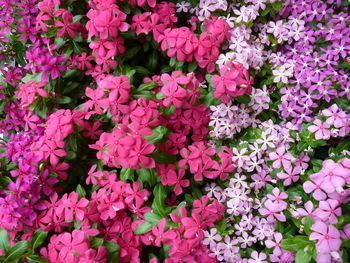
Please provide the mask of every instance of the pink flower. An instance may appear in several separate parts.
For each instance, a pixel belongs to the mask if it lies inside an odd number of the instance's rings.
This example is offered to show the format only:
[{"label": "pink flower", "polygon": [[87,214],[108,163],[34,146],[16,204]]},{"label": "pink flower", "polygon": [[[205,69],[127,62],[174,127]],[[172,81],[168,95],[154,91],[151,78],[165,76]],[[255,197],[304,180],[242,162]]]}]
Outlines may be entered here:
[{"label": "pink flower", "polygon": [[306,193],[309,193],[314,192],[313,195],[314,198],[319,201],[321,200],[325,200],[326,199],[326,195],[321,189],[321,183],[319,183],[323,180],[319,179],[318,179],[314,178],[316,179],[312,182],[313,181],[307,181],[303,184],[303,188]]},{"label": "pink flower", "polygon": [[94,20],[94,25],[96,29],[99,33],[101,39],[108,39],[109,35],[111,37],[118,37],[119,31],[120,31],[124,32],[128,30],[128,25],[124,22],[126,18],[126,14],[125,14],[119,10],[118,10],[107,9],[102,11],[98,11],[96,18]]},{"label": "pink flower", "polygon": [[336,163],[332,160],[326,160],[323,162],[323,166],[321,170],[317,173],[310,175],[310,178],[314,181],[318,180],[316,181],[320,182],[320,186],[322,190],[329,194],[333,193],[334,192],[341,193],[345,192],[343,188],[349,178],[350,170],[342,166],[341,163]]},{"label": "pink flower", "polygon": [[59,251],[59,257],[66,262],[75,262],[74,258],[75,258],[74,252],[75,252],[79,255],[83,255],[89,248],[89,244],[87,238],[86,240],[85,234],[83,231],[76,229],[71,233],[65,233],[60,235],[59,238],[59,243],[57,244],[57,248]]},{"label": "pink flower", "polygon": [[291,182],[296,182],[298,181],[300,177],[299,176],[301,172],[301,167],[299,166],[294,167],[294,170],[292,166],[290,166],[286,168],[285,169],[286,172],[281,172],[277,173],[278,178],[283,179],[284,179],[283,185],[286,186],[287,186],[293,183]]},{"label": "pink flower", "polygon": [[174,192],[176,195],[180,195],[183,192],[182,187],[187,187],[190,185],[190,181],[187,179],[182,180],[182,179],[185,175],[185,171],[184,169],[180,169],[177,176],[175,171],[169,171],[169,172],[166,178],[167,178],[167,185],[171,186],[174,185],[175,185]]},{"label": "pink flower", "polygon": [[270,223],[272,223],[276,221],[276,218],[278,221],[285,222],[286,220],[286,219],[285,215],[278,213],[281,212],[283,209],[284,211],[283,205],[279,204],[276,202],[272,202],[271,200],[267,200],[264,205],[265,205],[266,208],[261,208],[259,209],[259,213],[264,216],[267,216],[267,221]]},{"label": "pink flower", "polygon": [[79,258],[79,263],[106,263],[107,261],[108,255],[107,248],[103,246],[97,248],[97,250],[93,249],[89,249],[80,257]]},{"label": "pink flower", "polygon": [[166,220],[167,219],[163,218],[158,222],[158,228],[154,226],[152,228],[152,234],[157,238],[154,242],[156,246],[161,247],[161,242],[168,241],[166,240],[171,240],[176,238],[176,234],[175,231],[171,230],[164,232],[166,225]]},{"label": "pink flower", "polygon": [[72,14],[68,11],[64,11],[62,15],[63,23],[59,20],[55,20],[55,26],[58,27],[63,27],[57,32],[57,36],[62,38],[63,36],[64,38],[65,33],[68,33],[69,36],[74,39],[76,36],[76,31],[81,27],[79,26],[81,25],[72,23],[73,19]]},{"label": "pink flower", "polygon": [[274,234],[274,240],[276,241],[271,240],[267,240],[266,239],[265,244],[267,248],[272,248],[274,247],[273,253],[277,256],[281,255],[282,252],[280,247],[280,243],[282,239],[283,238],[281,233],[277,232],[275,233]]},{"label": "pink flower", "polygon": [[339,202],[337,200],[331,199],[329,199],[325,201],[320,201],[318,209],[316,209],[315,214],[325,222],[329,222],[331,224],[336,224],[338,221],[337,216],[340,216],[342,213],[341,208],[337,206],[339,206]]},{"label": "pink flower", "polygon": [[154,152],[155,147],[153,144],[149,144],[146,139],[140,136],[133,136],[133,142],[130,146],[129,144],[130,149],[130,153],[126,156],[126,160],[131,168],[136,169],[140,169],[140,164],[145,168],[154,168],[155,166],[155,162],[152,158],[145,156]]},{"label": "pink flower", "polygon": [[161,90],[162,94],[167,97],[163,100],[163,104],[165,107],[169,107],[172,103],[176,108],[180,108],[182,106],[188,95],[186,90],[179,85],[180,84],[185,85],[189,82],[187,77],[183,76],[179,76],[183,73],[179,71],[174,71],[171,76],[167,74],[162,74],[161,78],[162,82],[166,82],[165,83]]},{"label": "pink flower", "polygon": [[43,156],[44,160],[47,160],[49,157],[51,165],[55,167],[58,163],[59,162],[59,158],[57,157],[62,157],[66,156],[66,154],[65,150],[57,148],[59,147],[56,143],[56,142],[49,140],[51,141],[46,141],[44,145],[39,149],[39,154],[40,152]]},{"label": "pink flower", "polygon": [[282,145],[276,149],[276,152],[273,152],[269,153],[269,156],[270,160],[275,160],[272,165],[273,168],[279,169],[281,166],[282,163],[284,169],[285,169],[289,168],[291,164],[291,159],[292,161],[293,157],[289,152],[285,153],[286,149],[285,146]]},{"label": "pink flower", "polygon": [[222,102],[227,103],[233,98],[236,97],[241,96],[245,94],[250,94],[252,90],[251,84],[253,83],[252,79],[249,75],[248,71],[239,63],[234,64],[232,63],[226,63],[225,66],[220,69],[220,75],[214,75],[211,80],[215,87],[214,97],[218,99],[221,98]]},{"label": "pink flower", "polygon": [[326,123],[331,124],[329,125],[334,125],[335,128],[339,128],[343,126],[344,119],[346,118],[346,113],[342,111],[341,110],[336,104],[334,104],[328,108],[323,110],[322,113],[323,115],[328,117],[326,121]]},{"label": "pink flower", "polygon": [[[300,216],[306,217],[307,216],[311,216],[314,221],[315,221],[317,217],[316,216],[314,212],[313,213],[314,207],[314,206],[312,202],[313,201],[309,201],[307,202],[306,202],[304,206],[305,208],[306,209],[301,208],[297,208],[297,212],[299,215]],[[304,222],[304,219],[302,219],[302,222]]]},{"label": "pink flower", "polygon": [[331,133],[329,129],[331,125],[326,122],[323,123],[321,120],[317,119],[314,121],[314,125],[312,125],[308,127],[308,131],[312,133],[315,133],[315,137],[317,140],[326,139],[326,140],[330,138],[330,135]]},{"label": "pink flower", "polygon": [[341,243],[340,236],[340,232],[332,225],[328,225],[328,226],[324,223],[320,221],[317,221],[311,228],[314,232],[309,236],[310,240],[318,240],[317,245],[316,243],[316,248],[319,253],[328,253],[332,251],[336,251],[340,249]]},{"label": "pink flower", "polygon": [[62,198],[62,204],[56,209],[58,214],[62,214],[62,213],[64,209],[64,216],[67,221],[70,221],[74,219],[74,214],[77,221],[82,221],[84,218],[86,212],[86,208],[89,203],[88,199],[82,198],[78,201],[78,193],[74,192],[73,192],[69,194],[69,197],[66,193]]},{"label": "pink flower", "polygon": [[85,103],[84,106],[84,110],[87,111],[90,109],[94,108],[95,110],[98,114],[103,114],[101,113],[106,112],[110,105],[110,103],[109,99],[105,97],[105,92],[103,88],[98,88],[95,90],[90,89],[92,88],[86,88],[85,92],[87,97],[91,99]]},{"label": "pink flower", "polygon": [[287,205],[287,203],[282,200],[288,198],[288,195],[284,192],[280,192],[279,188],[277,188],[277,187],[272,190],[272,196],[271,194],[267,194],[267,198],[268,196],[269,200],[274,201],[278,204],[284,209],[282,210],[286,209]]}]

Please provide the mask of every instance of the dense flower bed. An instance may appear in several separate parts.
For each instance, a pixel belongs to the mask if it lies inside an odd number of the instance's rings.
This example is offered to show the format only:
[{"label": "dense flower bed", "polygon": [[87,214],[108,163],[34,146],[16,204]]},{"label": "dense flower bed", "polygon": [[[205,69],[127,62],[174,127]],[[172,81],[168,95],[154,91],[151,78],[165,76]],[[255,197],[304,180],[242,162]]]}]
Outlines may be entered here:
[{"label": "dense flower bed", "polygon": [[350,3],[346,0],[243,0],[239,1],[215,0],[166,1],[146,0],[0,0],[0,134],[0,262],[53,262],[80,263],[133,262],[200,263],[221,262],[263,263],[271,262],[326,263],[350,261],[350,112]]}]

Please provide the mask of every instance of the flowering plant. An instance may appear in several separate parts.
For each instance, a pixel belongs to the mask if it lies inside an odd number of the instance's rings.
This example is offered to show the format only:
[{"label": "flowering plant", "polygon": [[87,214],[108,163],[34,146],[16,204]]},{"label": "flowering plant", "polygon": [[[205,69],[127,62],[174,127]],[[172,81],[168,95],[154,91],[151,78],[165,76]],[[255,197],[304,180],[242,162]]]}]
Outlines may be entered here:
[{"label": "flowering plant", "polygon": [[163,262],[169,263],[220,262],[260,263],[275,262],[320,263],[349,262],[350,236],[350,136],[350,29],[349,2],[338,0],[248,0],[240,1],[214,0],[165,1],[149,0],[93,0],[85,1],[63,0],[0,0],[0,109],[0,262],[52,262],[56,263]]}]

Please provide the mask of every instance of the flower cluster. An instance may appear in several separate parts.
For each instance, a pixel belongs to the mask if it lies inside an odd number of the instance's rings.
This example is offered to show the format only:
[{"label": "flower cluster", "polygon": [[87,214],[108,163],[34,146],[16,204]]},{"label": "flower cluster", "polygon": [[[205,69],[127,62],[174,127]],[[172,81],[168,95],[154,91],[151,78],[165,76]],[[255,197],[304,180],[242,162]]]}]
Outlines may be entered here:
[{"label": "flower cluster", "polygon": [[76,1],[50,0],[0,0],[0,213],[0,262],[102,263],[119,262],[213,263],[218,262],[248,263],[293,262],[341,263],[349,262],[350,236],[349,206],[350,184],[350,65],[350,6],[347,0],[300,0],[292,1],[270,0],[245,0],[241,1],[213,0],[168,1],[156,0],[102,0]]}]

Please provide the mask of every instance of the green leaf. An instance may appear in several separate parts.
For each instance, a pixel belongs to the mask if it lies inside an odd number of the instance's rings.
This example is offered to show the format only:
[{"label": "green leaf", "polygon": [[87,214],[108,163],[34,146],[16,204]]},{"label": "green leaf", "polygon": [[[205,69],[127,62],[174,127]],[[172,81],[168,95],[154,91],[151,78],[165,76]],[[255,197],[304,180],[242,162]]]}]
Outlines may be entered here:
[{"label": "green leaf", "polygon": [[149,66],[150,70],[154,71],[156,69],[158,61],[158,55],[157,51],[153,50],[155,51],[152,51],[151,55],[150,55],[148,63],[148,68]]},{"label": "green leaf", "polygon": [[165,114],[169,116],[173,115],[176,109],[174,105],[170,105],[170,107],[165,108]]},{"label": "green leaf", "polygon": [[155,98],[155,94],[150,91],[144,90],[145,91],[140,91],[136,90],[136,94],[135,92],[132,96],[137,99],[142,97],[143,98],[147,100],[151,100]]},{"label": "green leaf", "polygon": [[140,85],[137,89],[137,91],[151,90],[159,85],[158,84],[158,83],[154,81],[149,81],[151,82],[144,83]]},{"label": "green leaf", "polygon": [[140,66],[134,66],[133,68],[135,69],[137,73],[144,75],[146,75],[146,76],[151,74],[149,70],[147,68]]},{"label": "green leaf", "polygon": [[157,144],[162,141],[162,140],[166,134],[167,134],[169,130],[165,127],[163,126],[159,126],[154,129],[152,135],[146,136],[145,137],[149,143],[153,144]]},{"label": "green leaf", "polygon": [[86,191],[79,183],[76,188],[76,192],[77,192],[80,198],[85,197],[86,197]]},{"label": "green leaf", "polygon": [[29,241],[19,241],[19,242],[9,249],[8,252],[5,257],[5,262],[10,262],[16,260],[18,260],[22,255],[26,253],[29,247]]},{"label": "green leaf", "polygon": [[245,94],[245,95],[237,97],[234,98],[234,100],[240,103],[244,104],[248,104],[250,102],[250,98],[249,96]]},{"label": "green leaf", "polygon": [[123,59],[128,60],[136,56],[139,51],[140,51],[141,47],[142,46],[138,45],[133,47],[126,49],[128,50],[124,53],[123,58]]},{"label": "green leaf", "polygon": [[120,250],[120,246],[116,243],[112,241],[105,241],[103,245],[106,247],[109,253],[114,253],[119,251]]},{"label": "green leaf", "polygon": [[0,228],[0,247],[2,251],[6,253],[7,251],[10,247],[10,239],[8,234],[6,230],[2,228]]},{"label": "green leaf", "polygon": [[159,215],[152,212],[148,212],[150,213],[145,213],[144,216],[145,220],[150,223],[156,226],[157,226],[159,222],[162,217]]},{"label": "green leaf", "polygon": [[309,245],[312,245],[313,243],[313,242],[309,240],[307,236],[302,236],[298,235],[300,236],[296,236],[283,240],[281,243],[281,248],[282,248],[289,251],[297,251],[301,249],[303,249]]},{"label": "green leaf", "polygon": [[68,104],[72,102],[72,99],[70,97],[66,96],[62,96],[62,97],[56,99],[56,102],[59,104]]},{"label": "green leaf", "polygon": [[149,156],[153,158],[157,163],[165,163],[170,164],[176,162],[176,156],[168,153],[161,152],[157,150],[150,154]]},{"label": "green leaf", "polygon": [[156,99],[160,100],[166,98],[166,96],[161,93],[163,92],[158,92],[156,95]]},{"label": "green leaf", "polygon": [[23,83],[25,83],[31,80],[33,80],[37,82],[41,82],[41,79],[43,72],[41,72],[37,74],[27,74],[22,80]]},{"label": "green leaf", "polygon": [[208,83],[212,85],[211,78],[212,80],[213,75],[211,74],[206,74],[205,78]]},{"label": "green leaf", "polygon": [[91,248],[96,249],[97,249],[103,245],[104,240],[102,238],[94,237],[90,237],[90,244]]},{"label": "green leaf", "polygon": [[27,256],[28,263],[50,263],[48,262],[50,261],[45,258],[41,257],[37,255],[32,255],[28,257]]},{"label": "green leaf", "polygon": [[312,231],[311,228],[314,222],[313,221],[311,216],[307,216],[306,218],[305,216],[304,227],[304,232],[308,235],[310,235]]},{"label": "green leaf", "polygon": [[134,232],[135,235],[142,235],[152,230],[152,226],[154,226],[149,222],[146,221],[144,222],[137,226],[137,227]]},{"label": "green leaf", "polygon": [[46,238],[48,234],[48,232],[44,232],[42,229],[38,229],[34,234],[31,243],[33,251],[34,250],[38,248],[42,245]]},{"label": "green leaf", "polygon": [[65,43],[65,40],[64,39],[60,37],[56,37],[54,43],[55,45],[56,43],[56,48],[57,50],[61,48]]},{"label": "green leaf", "polygon": [[75,15],[73,18],[73,22],[74,24],[78,23],[81,19],[82,17],[83,19],[84,15]]},{"label": "green leaf", "polygon": [[13,44],[13,48],[15,56],[16,62],[22,66],[25,66],[26,64],[25,60],[24,60],[26,48],[20,41],[15,41]]},{"label": "green leaf", "polygon": [[190,73],[195,71],[198,65],[197,61],[193,60],[195,61],[190,62],[188,66],[188,72],[190,72]]},{"label": "green leaf", "polygon": [[70,147],[72,151],[77,152],[78,150],[77,141],[77,137],[73,135],[75,134],[70,134],[68,138],[68,144]]},{"label": "green leaf", "polygon": [[112,241],[106,241],[102,244],[107,248],[108,253],[108,257],[107,262],[110,263],[118,263],[119,259],[119,254],[120,246],[116,243]]},{"label": "green leaf", "polygon": [[134,177],[134,172],[136,171],[131,168],[122,168],[121,172],[120,173],[120,178],[122,181],[126,181],[129,180],[133,181],[135,180]]},{"label": "green leaf", "polygon": [[74,51],[76,54],[80,54],[84,52],[84,50],[79,44],[79,43],[73,40],[72,42],[73,42]]},{"label": "green leaf", "polygon": [[142,183],[146,183],[151,187],[153,187],[157,182],[159,178],[154,169],[141,168],[141,169],[136,170],[136,172],[138,175],[138,180],[142,182]]},{"label": "green leaf", "polygon": [[153,212],[161,216],[162,217],[166,217],[170,211],[168,210],[172,208],[170,207],[165,207],[164,203],[167,196],[167,194],[166,190],[164,186],[160,184],[157,184],[153,191],[154,197],[154,199],[152,205]]},{"label": "green leaf", "polygon": [[295,263],[307,263],[311,261],[312,257],[308,252],[309,251],[299,250],[298,251],[295,258]]},{"label": "green leaf", "polygon": [[172,67],[174,67],[175,66],[177,62],[176,57],[172,57],[169,62],[169,66]]}]

